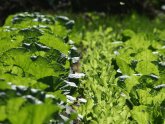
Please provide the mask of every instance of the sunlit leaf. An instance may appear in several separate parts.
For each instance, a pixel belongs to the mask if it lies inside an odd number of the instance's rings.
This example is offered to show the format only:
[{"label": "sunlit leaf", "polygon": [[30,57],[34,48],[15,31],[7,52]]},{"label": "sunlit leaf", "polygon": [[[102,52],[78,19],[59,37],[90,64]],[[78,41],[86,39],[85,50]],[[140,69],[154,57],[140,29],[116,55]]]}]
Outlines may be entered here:
[{"label": "sunlit leaf", "polygon": [[155,74],[159,76],[159,71],[157,67],[155,67],[157,66],[153,64],[150,62],[146,61],[142,61],[138,63],[136,69],[136,71],[144,75]]}]

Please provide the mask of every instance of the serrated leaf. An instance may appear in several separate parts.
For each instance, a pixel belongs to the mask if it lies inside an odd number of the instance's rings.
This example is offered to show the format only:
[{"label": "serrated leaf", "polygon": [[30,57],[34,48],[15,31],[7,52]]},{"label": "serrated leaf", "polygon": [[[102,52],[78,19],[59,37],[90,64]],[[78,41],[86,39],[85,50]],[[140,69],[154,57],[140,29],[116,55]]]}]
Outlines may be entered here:
[{"label": "serrated leaf", "polygon": [[135,50],[146,50],[150,45],[150,41],[146,40],[146,36],[143,34],[137,34],[135,35],[131,38],[131,39],[126,42],[126,46],[129,46]]},{"label": "serrated leaf", "polygon": [[117,64],[119,67],[123,75],[132,75],[134,72],[128,64],[123,58],[117,57],[116,60]]},{"label": "serrated leaf", "polygon": [[151,63],[152,62],[144,61],[140,61],[142,62],[138,62],[136,69],[136,71],[144,75],[147,75],[154,74],[158,76],[159,76],[159,71],[157,67],[155,67],[157,66]]},{"label": "serrated leaf", "polygon": [[45,36],[41,36],[39,41],[44,44],[48,44],[46,45],[51,48],[56,49],[67,55],[69,50],[69,46],[63,42],[63,40],[53,35],[47,34],[43,35]]},{"label": "serrated leaf", "polygon": [[86,105],[86,110],[91,110],[92,109],[94,105],[94,101],[92,99],[88,99]]},{"label": "serrated leaf", "polygon": [[126,89],[128,92],[129,93],[133,87],[137,85],[138,83],[139,85],[138,78],[137,76],[131,76],[125,80],[126,88]]},{"label": "serrated leaf", "polygon": [[152,104],[153,99],[152,98],[151,94],[149,93],[149,89],[144,90],[140,89],[137,90],[137,91],[139,98],[140,105],[141,103],[143,105]]},{"label": "serrated leaf", "polygon": [[149,118],[149,113],[147,111],[147,107],[142,105],[138,106],[134,106],[132,112],[131,110],[131,114],[133,118],[133,119],[137,121],[137,123],[141,124],[145,124],[149,123],[150,119]]},{"label": "serrated leaf", "polygon": [[144,60],[142,61],[156,61],[158,57],[159,56],[154,55],[150,50],[145,50],[139,53],[135,56],[136,60],[140,61]]}]

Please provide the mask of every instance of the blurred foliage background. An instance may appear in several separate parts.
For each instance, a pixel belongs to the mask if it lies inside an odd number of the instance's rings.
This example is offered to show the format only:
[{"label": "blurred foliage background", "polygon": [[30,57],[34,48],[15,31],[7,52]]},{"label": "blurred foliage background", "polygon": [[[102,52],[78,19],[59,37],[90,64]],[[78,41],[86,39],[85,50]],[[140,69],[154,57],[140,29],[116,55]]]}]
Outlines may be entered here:
[{"label": "blurred foliage background", "polygon": [[138,13],[146,15],[152,18],[159,14],[163,13],[165,10],[165,0],[0,0],[0,25],[2,25],[3,24],[5,19],[8,15],[13,14],[17,12],[28,11],[32,12],[35,11],[53,12],[54,13],[58,11],[77,12],[75,13],[80,12],[95,11],[104,12],[110,14],[118,14],[122,15],[124,14],[128,14],[133,11]]}]

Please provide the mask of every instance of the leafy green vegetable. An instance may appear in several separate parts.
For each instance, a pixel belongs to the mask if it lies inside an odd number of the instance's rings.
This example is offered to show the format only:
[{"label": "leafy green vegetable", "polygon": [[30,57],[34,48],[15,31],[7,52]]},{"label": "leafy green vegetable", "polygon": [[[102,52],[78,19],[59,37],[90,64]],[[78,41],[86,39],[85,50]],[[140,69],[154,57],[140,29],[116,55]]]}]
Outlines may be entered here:
[{"label": "leafy green vegetable", "polygon": [[129,68],[129,65],[126,61],[121,58],[117,57],[119,58],[116,58],[117,63],[123,75],[126,75],[124,74],[129,75],[133,74],[133,70],[132,70],[130,66]]},{"label": "leafy green vegetable", "polygon": [[74,45],[70,46],[69,44],[65,42],[64,37],[68,37],[69,41],[69,35],[74,24],[74,21],[66,17],[69,20],[63,24],[58,20],[52,16],[48,15],[43,15],[39,13],[29,13],[25,12],[14,15],[9,16],[5,23],[4,27],[0,27],[0,31],[1,35],[0,40],[1,45],[0,48],[0,112],[0,123],[25,124],[32,124],[55,123],[69,123],[74,121],[78,119],[77,112],[70,106],[75,106],[69,100],[68,96],[73,97],[77,89],[78,81],[72,82],[72,85],[69,85],[70,73],[70,63],[69,59],[73,59],[72,58],[70,47],[75,47]]},{"label": "leafy green vegetable", "polygon": [[150,62],[144,61],[142,61],[138,63],[136,69],[136,71],[143,74],[144,75],[155,74],[159,76],[159,71],[155,65]]},{"label": "leafy green vegetable", "polygon": [[[82,62],[82,69],[87,75],[85,79],[81,81],[80,87],[81,87],[80,93],[84,95],[87,100],[87,103],[76,108],[83,116],[83,123],[96,124],[148,124],[146,123],[155,124],[164,124],[164,100],[165,102],[164,89],[165,91],[164,84],[165,77],[164,65],[165,55],[163,39],[164,37],[164,29],[163,22],[158,19],[152,21],[144,17],[138,16],[134,14],[123,19],[116,17],[108,17],[104,18],[98,14],[93,14],[88,14],[92,21],[87,21],[87,23],[83,22],[84,26],[82,30],[83,34],[82,40],[84,52]],[[78,25],[76,30],[80,30],[80,26]]]}]

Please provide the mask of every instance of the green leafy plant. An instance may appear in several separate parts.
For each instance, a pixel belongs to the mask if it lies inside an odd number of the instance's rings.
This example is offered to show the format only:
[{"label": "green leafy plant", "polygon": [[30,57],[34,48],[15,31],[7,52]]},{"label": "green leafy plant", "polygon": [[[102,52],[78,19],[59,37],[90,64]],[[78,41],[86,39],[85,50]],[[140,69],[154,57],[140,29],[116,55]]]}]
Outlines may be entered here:
[{"label": "green leafy plant", "polygon": [[82,42],[84,46],[85,50],[83,56],[83,60],[82,70],[86,73],[87,77],[83,80],[80,86],[83,91],[83,96],[87,99],[87,103],[77,108],[77,110],[84,116],[83,123],[112,124],[144,124],[148,123],[153,124],[164,124],[165,120],[164,111],[164,103],[165,99],[164,92],[164,79],[165,75],[164,70],[164,50],[163,35],[164,31],[161,30],[162,22],[158,23],[157,24],[158,20],[150,22],[152,24],[149,24],[149,19],[133,15],[122,20],[108,18],[104,20],[104,23],[102,23],[103,20],[101,16],[95,19],[91,13],[91,17],[93,21],[99,24],[103,24],[99,28],[91,24],[92,29],[85,28],[84,36]]},{"label": "green leafy plant", "polygon": [[77,100],[75,94],[75,92],[77,89],[78,82],[70,82],[68,81],[75,78],[73,77],[69,77],[70,73],[70,59],[75,56],[71,56],[71,49],[74,45],[70,46],[68,42],[69,40],[69,35],[73,26],[74,21],[66,17],[56,17],[48,15],[44,15],[39,13],[29,13],[25,12],[10,16],[6,21],[4,26],[0,28],[0,34],[1,32],[0,41],[0,94],[0,123],[11,124],[32,124],[55,123],[70,123],[79,119],[78,114],[72,106]]}]

